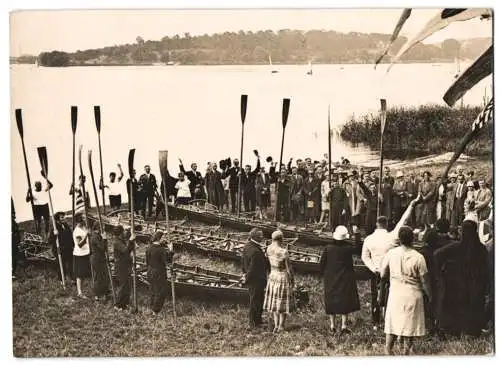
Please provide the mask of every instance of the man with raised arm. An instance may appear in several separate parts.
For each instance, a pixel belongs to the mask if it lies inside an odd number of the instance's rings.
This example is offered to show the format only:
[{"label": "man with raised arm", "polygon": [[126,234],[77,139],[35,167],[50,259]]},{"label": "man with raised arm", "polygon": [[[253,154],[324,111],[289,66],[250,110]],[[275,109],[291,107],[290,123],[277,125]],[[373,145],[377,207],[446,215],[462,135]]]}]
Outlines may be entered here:
[{"label": "man with raised arm", "polygon": [[388,222],[387,217],[381,216],[377,218],[376,229],[373,233],[366,237],[363,244],[361,257],[363,262],[373,274],[371,281],[371,295],[372,319],[374,326],[374,330],[378,329],[380,321],[380,308],[384,305],[384,301],[378,301],[377,297],[378,291],[382,284],[380,282],[380,269],[381,263],[386,253],[391,249],[397,246],[398,233],[400,229],[409,218],[414,207],[421,198],[420,195],[412,201],[393,230],[387,232]]}]

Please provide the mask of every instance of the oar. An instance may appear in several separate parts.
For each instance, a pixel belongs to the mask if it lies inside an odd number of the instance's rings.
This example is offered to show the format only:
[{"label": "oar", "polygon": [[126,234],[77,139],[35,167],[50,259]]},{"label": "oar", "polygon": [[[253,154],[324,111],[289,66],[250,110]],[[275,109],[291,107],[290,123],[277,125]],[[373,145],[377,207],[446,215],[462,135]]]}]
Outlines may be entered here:
[{"label": "oar", "polygon": [[244,134],[244,125],[246,116],[248,95],[241,95],[240,113],[241,113],[241,135],[240,158],[240,172],[238,180],[237,209],[237,216],[240,217],[241,197],[241,177],[243,166],[243,156]]},{"label": "oar", "polygon": [[104,186],[104,182],[103,167],[102,159],[101,138],[101,134],[100,136],[101,128],[101,117],[100,106],[94,106],[94,112],[96,127],[98,135],[99,158],[100,162],[100,187],[102,191],[103,214],[106,214],[106,206]]},{"label": "oar", "polygon": [[386,110],[387,106],[386,99],[380,99],[381,107],[381,119],[380,142],[380,159],[379,182],[378,186],[377,207],[377,217],[380,216],[380,198],[383,174],[383,135],[385,127],[386,121]]},{"label": "oar", "polygon": [[[63,289],[65,289],[65,278],[59,241],[58,232],[55,220],[50,189],[49,187],[48,191],[49,203],[50,214],[52,219],[52,223],[56,244],[58,258],[60,271],[62,280]],[[37,147],[40,162],[45,179],[49,182],[48,175],[48,161],[46,147]]]},{"label": "oar", "polygon": [[[280,175],[282,162],[284,145],[285,131],[287,123],[289,111],[290,103],[290,99],[286,98],[284,100],[283,98],[282,119],[282,137],[280,154],[279,169],[279,173]],[[276,191],[275,193],[276,197],[275,212],[274,221],[277,221],[278,209],[279,186],[279,177],[276,183]]]},{"label": "oar", "polygon": [[[104,232],[105,232],[100,211],[97,192],[93,170],[92,159],[92,152],[93,151],[89,150],[88,155],[88,160],[89,168],[92,184],[97,211],[101,236],[101,239]],[[104,251],[106,260],[107,270],[110,282],[112,294],[113,304],[115,304],[116,300],[112,273],[109,258],[107,242],[106,240]]]},{"label": "oar", "polygon": [[[174,248],[173,243],[171,246],[170,237],[169,221],[168,206],[167,185],[168,169],[168,151],[159,151],[159,163],[160,171],[164,185],[165,205],[166,230],[167,240],[171,250],[173,251]],[[171,281],[172,303],[173,310],[174,324],[176,321],[176,316],[175,293],[175,289],[174,258],[172,255],[171,272]]]},{"label": "oar", "polygon": [[73,156],[72,163],[72,184],[73,188],[72,195],[72,227],[74,231],[75,225],[75,176],[76,154],[75,137],[77,126],[77,107],[72,105],[71,110],[71,117],[72,139],[72,158]]},{"label": "oar", "polygon": [[[79,161],[81,188],[81,192],[83,199],[84,206],[85,222],[88,232],[88,238],[89,244],[91,241],[91,228],[89,224],[89,218],[87,205],[85,185],[84,178],[82,162],[82,151],[83,147],[81,144],[79,147]],[[94,274],[94,269],[92,263],[92,261],[90,261],[91,266],[92,286],[93,288],[94,286],[95,281]],[[73,192],[75,189],[75,187],[73,187]]]},{"label": "oar", "polygon": [[[24,161],[27,178],[29,194],[30,203],[32,208],[33,218],[36,226],[36,222],[34,212],[34,206],[32,193],[32,189],[29,171],[26,155],[24,140],[23,122],[22,117],[22,109],[16,109],[15,114],[17,125],[18,131],[20,135],[22,146]],[[37,225],[36,230],[39,234],[39,229]]]},{"label": "oar", "polygon": [[[135,149],[130,149],[128,159],[128,165],[130,180],[130,201],[131,199],[130,205],[131,213],[130,217],[131,225],[131,235],[133,236],[135,235],[134,214],[134,202],[133,179],[134,163]],[[138,308],[137,301],[137,284],[136,261],[136,255],[135,240],[133,243],[132,257],[133,265],[133,311],[137,312]]]},{"label": "oar", "polygon": [[[332,184],[331,179],[331,147],[332,149],[331,142],[331,138],[332,132],[330,122],[330,104],[328,107],[328,174],[329,190],[331,191]],[[333,229],[332,208],[332,201],[330,198],[329,202],[330,208],[329,212],[329,216],[330,228],[333,233],[334,227]]]}]

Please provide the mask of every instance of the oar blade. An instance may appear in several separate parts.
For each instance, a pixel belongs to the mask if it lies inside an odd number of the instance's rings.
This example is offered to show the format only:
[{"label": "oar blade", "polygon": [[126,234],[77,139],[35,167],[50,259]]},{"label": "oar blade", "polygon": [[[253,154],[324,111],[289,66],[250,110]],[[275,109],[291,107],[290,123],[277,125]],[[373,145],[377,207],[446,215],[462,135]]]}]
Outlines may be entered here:
[{"label": "oar blade", "polygon": [[15,112],[16,121],[18,130],[21,137],[22,139],[24,136],[23,126],[22,115],[22,110],[20,109],[16,109]]},{"label": "oar blade", "polygon": [[248,96],[246,95],[241,95],[241,120],[242,124],[244,124],[246,116],[247,106]]},{"label": "oar blade", "polygon": [[285,128],[287,124],[289,112],[290,103],[290,99],[288,98],[284,98],[286,99],[283,99],[282,119],[282,121],[283,128]]},{"label": "oar blade", "polygon": [[168,168],[168,151],[164,150],[163,151],[159,151],[159,165],[160,171],[162,178],[164,181],[165,182],[166,180]]},{"label": "oar blade", "polygon": [[47,177],[48,174],[48,165],[47,150],[45,146],[41,146],[43,147],[38,147],[37,150],[42,170]]},{"label": "oar blade", "polygon": [[380,99],[381,107],[381,135],[384,132],[386,123],[386,116],[387,104],[386,99]]},{"label": "oar blade", "polygon": [[134,170],[134,165],[135,149],[130,149],[128,159],[128,164],[129,176],[132,178]]},{"label": "oar blade", "polygon": [[71,121],[72,131],[74,135],[76,133],[77,125],[77,117],[78,111],[77,106],[71,106]]},{"label": "oar blade", "polygon": [[98,134],[101,130],[101,115],[100,106],[94,106],[94,111],[95,121]]}]

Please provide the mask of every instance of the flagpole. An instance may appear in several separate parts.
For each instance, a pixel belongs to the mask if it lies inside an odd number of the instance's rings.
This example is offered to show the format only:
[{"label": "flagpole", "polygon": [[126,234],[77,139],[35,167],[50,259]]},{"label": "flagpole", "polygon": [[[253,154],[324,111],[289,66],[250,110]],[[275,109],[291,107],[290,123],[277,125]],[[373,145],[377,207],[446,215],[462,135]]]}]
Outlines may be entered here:
[{"label": "flagpole", "polygon": [[380,157],[379,180],[378,188],[377,203],[377,217],[381,216],[380,215],[380,200],[381,190],[383,175],[383,135],[385,127],[386,119],[386,109],[387,105],[386,103],[386,99],[380,99],[381,107],[381,119],[380,142]]}]

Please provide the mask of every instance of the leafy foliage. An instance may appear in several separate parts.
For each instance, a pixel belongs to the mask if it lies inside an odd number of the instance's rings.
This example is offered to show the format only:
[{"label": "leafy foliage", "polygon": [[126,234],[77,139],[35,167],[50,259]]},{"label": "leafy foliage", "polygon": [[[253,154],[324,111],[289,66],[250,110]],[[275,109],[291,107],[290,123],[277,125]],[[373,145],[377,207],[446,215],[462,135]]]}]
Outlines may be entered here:
[{"label": "leafy foliage", "polygon": [[[384,138],[384,155],[389,158],[394,157],[402,159],[417,156],[454,151],[467,130],[471,128],[472,123],[480,111],[480,107],[451,108],[437,105],[425,105],[417,108],[397,107],[388,110]],[[380,116],[369,114],[358,118],[352,117],[341,129],[341,138],[354,144],[364,143],[373,149],[379,149],[380,139]],[[478,138],[469,145],[465,153],[474,156],[491,156],[492,152],[493,130],[493,123],[485,125],[485,129]]]},{"label": "leafy foliage", "polygon": [[[227,32],[208,35],[193,36],[188,33],[181,35],[167,36],[158,41],[145,40],[138,35],[135,43],[94,49],[82,50],[69,54],[71,65],[104,64],[150,64],[156,62],[179,62],[183,64],[267,64],[269,55],[276,64],[289,64],[306,63],[311,60],[316,63],[372,63],[384,48],[390,38],[389,34],[351,32],[347,33],[318,30],[303,31],[286,29],[275,32],[271,30]],[[492,41],[488,38],[479,38],[461,43],[453,39],[448,39],[441,45],[429,45],[419,44],[404,55],[402,62],[436,62],[453,61],[457,55],[457,47],[460,47],[460,58],[476,58]],[[41,65],[48,66],[56,66],[60,63],[58,58],[51,60],[58,55],[50,53]],[[399,37],[390,51],[395,54],[406,41],[406,37]]]}]

